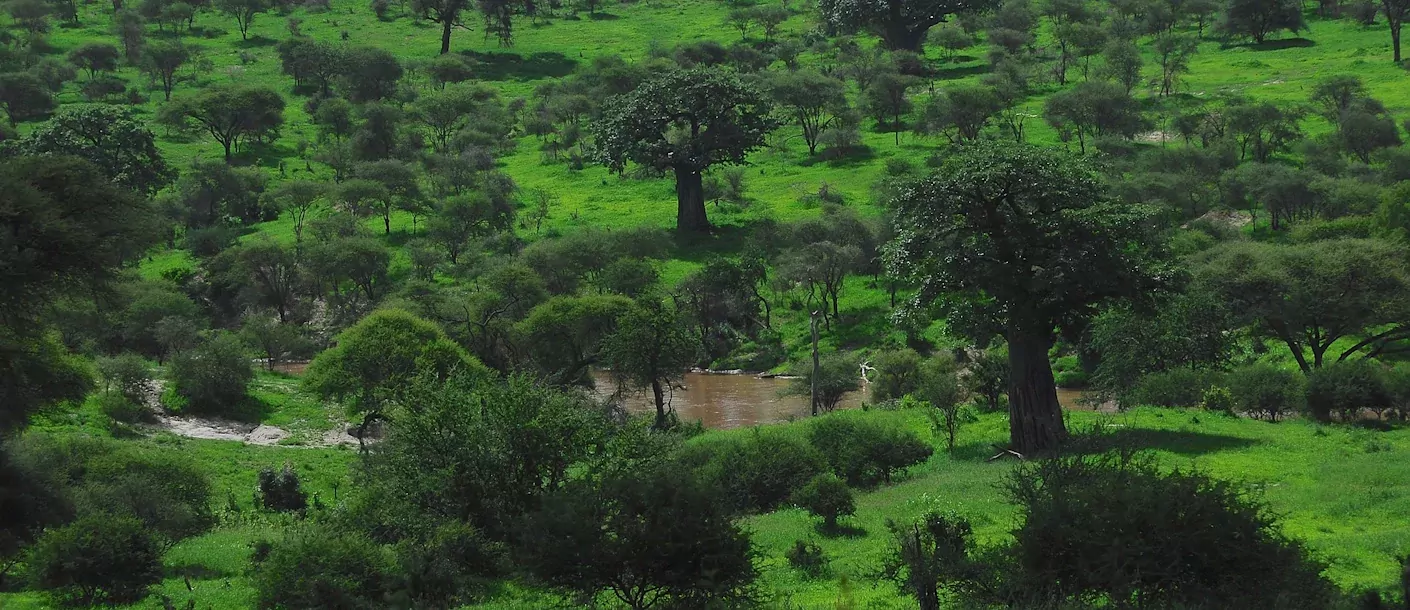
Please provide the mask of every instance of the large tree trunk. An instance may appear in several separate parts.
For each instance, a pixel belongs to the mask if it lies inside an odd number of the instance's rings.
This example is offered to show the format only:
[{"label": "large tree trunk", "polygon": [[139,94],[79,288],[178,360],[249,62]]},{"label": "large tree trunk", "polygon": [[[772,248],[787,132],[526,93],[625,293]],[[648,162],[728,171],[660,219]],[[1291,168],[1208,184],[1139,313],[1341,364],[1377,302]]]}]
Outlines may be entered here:
[{"label": "large tree trunk", "polygon": [[450,52],[450,43],[455,19],[445,18],[442,23],[443,31],[442,29],[440,54],[444,55]]},{"label": "large tree trunk", "polygon": [[1398,21],[1390,24],[1393,52],[1393,62],[1400,63],[1402,59],[1401,48],[1401,25]]},{"label": "large tree trunk", "polygon": [[890,50],[908,50],[921,54],[928,28],[922,28],[918,30],[912,30],[904,22],[892,21],[884,26],[882,32],[882,40],[885,47]]},{"label": "large tree trunk", "polygon": [[1010,426],[1012,449],[1026,456],[1055,452],[1067,435],[1060,406],[1057,399],[1055,383],[1048,355],[1053,340],[1047,334],[1012,328],[1008,333],[1009,360],[1011,371],[1009,386]]},{"label": "large tree trunk", "polygon": [[703,181],[701,171],[689,168],[676,167],[675,172],[678,207],[677,230],[684,232],[701,232],[709,230],[710,226],[706,213],[703,191]]}]

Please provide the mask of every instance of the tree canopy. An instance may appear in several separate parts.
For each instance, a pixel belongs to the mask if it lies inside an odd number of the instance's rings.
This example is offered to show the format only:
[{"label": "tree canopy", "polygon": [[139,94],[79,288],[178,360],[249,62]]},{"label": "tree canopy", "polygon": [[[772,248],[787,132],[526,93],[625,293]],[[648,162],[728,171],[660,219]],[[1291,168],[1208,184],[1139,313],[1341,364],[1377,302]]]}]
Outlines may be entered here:
[{"label": "tree canopy", "polygon": [[985,143],[964,149],[935,174],[907,186],[897,198],[898,235],[886,256],[890,272],[919,286],[911,306],[927,309],[936,305],[954,328],[963,329],[983,344],[998,333],[1009,340],[1011,437],[1015,450],[1026,453],[1054,450],[1066,434],[1056,397],[1048,353],[1057,327],[1082,327],[1100,304],[1116,299],[1139,297],[1158,284],[1166,273],[1155,257],[1155,243],[1146,228],[1147,210],[1111,199],[1088,166],[1064,154],[1021,144]]},{"label": "tree canopy", "polygon": [[704,202],[702,171],[713,166],[744,163],[746,155],[763,145],[765,135],[777,125],[770,115],[771,105],[766,96],[734,75],[716,68],[701,67],[685,70],[673,70],[647,80],[630,93],[608,100],[596,129],[599,159],[613,171],[622,172],[629,161],[657,171],[675,172],[678,204],[677,229],[684,231],[702,231],[709,228]]}]

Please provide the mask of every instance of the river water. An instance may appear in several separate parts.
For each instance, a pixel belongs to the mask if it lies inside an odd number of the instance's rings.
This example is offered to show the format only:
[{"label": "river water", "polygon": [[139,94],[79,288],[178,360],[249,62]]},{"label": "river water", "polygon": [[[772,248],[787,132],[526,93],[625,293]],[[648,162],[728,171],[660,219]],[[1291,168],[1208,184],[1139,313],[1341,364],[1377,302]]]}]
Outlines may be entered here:
[{"label": "river water", "polygon": [[[700,421],[708,429],[725,429],[751,426],[757,424],[783,422],[810,415],[808,396],[785,396],[781,394],[790,384],[790,380],[778,378],[761,378],[751,375],[687,373],[683,382],[684,387],[668,394],[668,402],[682,422]],[[623,404],[631,412],[654,413],[654,404],[649,391],[625,396]],[[1067,409],[1088,409],[1077,403],[1083,393],[1077,390],[1058,389],[1059,402]],[[616,390],[607,371],[595,371],[596,392],[605,398]],[[857,408],[865,397],[861,391],[847,394],[839,408]]]}]

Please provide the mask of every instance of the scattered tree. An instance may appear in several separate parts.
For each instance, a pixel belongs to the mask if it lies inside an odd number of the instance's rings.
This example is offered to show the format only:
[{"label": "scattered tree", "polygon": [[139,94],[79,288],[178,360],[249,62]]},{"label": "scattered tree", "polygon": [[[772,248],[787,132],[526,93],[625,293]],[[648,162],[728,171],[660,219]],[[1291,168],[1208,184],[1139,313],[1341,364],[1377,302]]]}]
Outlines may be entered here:
[{"label": "scattered tree", "polygon": [[645,82],[632,92],[609,100],[597,128],[596,139],[601,160],[613,171],[622,172],[629,160],[657,171],[674,171],[678,204],[677,229],[692,232],[708,230],[702,179],[703,171],[715,165],[742,164],[748,153],[762,145],[764,137],[776,124],[770,117],[770,104],[760,93],[734,76],[717,69],[697,68],[668,72]]}]

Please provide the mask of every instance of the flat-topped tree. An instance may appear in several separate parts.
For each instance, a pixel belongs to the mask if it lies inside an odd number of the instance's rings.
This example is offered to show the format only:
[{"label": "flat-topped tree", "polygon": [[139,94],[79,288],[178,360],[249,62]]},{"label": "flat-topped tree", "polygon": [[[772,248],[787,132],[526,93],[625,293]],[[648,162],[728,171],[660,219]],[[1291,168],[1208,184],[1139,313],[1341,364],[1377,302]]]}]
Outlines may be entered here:
[{"label": "flat-topped tree", "polygon": [[1114,299],[1138,298],[1158,285],[1163,268],[1154,254],[1155,239],[1147,234],[1144,208],[1122,203],[1108,196],[1099,178],[1080,160],[1063,153],[1020,144],[989,142],[968,147],[947,162],[939,172],[906,187],[897,199],[897,236],[885,256],[891,273],[919,287],[911,307],[936,307],[954,329],[962,329],[981,345],[1000,333],[1007,339],[1010,368],[1009,384],[1011,443],[1023,455],[1054,451],[1066,435],[1048,354],[1058,328],[1082,326],[1099,305]]},{"label": "flat-topped tree", "polygon": [[964,11],[983,10],[997,6],[998,2],[991,0],[822,0],[818,6],[824,20],[834,27],[845,31],[861,27],[875,32],[888,49],[917,51],[921,50],[931,27],[946,21],[947,17]]},{"label": "flat-topped tree", "polygon": [[702,180],[702,172],[713,165],[743,164],[748,153],[762,146],[765,135],[777,125],[770,115],[771,105],[764,95],[729,72],[714,68],[697,68],[663,73],[643,83],[631,92],[608,100],[602,120],[595,126],[599,159],[613,171],[622,172],[630,161],[661,172],[674,171],[678,202],[677,228],[682,231],[705,231],[710,227],[706,213]]}]

